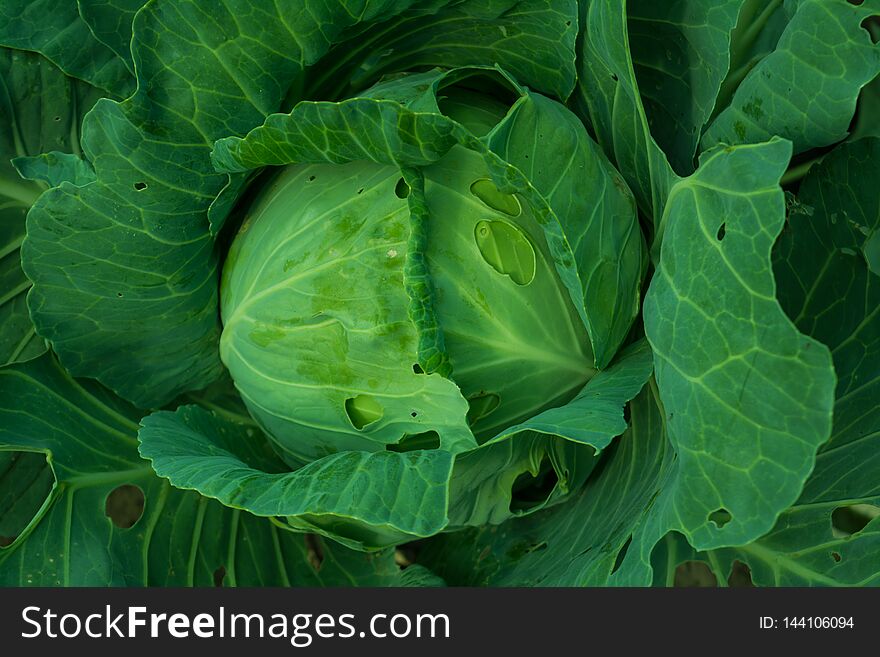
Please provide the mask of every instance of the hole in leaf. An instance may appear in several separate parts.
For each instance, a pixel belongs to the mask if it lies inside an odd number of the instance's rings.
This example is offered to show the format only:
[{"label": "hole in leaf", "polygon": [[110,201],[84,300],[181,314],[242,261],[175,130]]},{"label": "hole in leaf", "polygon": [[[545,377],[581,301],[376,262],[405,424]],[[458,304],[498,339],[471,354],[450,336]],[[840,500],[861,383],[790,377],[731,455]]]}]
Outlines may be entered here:
[{"label": "hole in leaf", "polygon": [[750,568],[744,563],[738,560],[735,560],[732,565],[730,573],[728,577],[728,585],[731,587],[754,587],[754,584],[752,580]]},{"label": "hole in leaf", "polygon": [[870,38],[872,43],[876,45],[876,44],[880,43],[880,30],[872,29],[872,26],[876,26],[875,19],[874,17],[868,17],[861,22],[861,26],[868,34]]},{"label": "hole in leaf", "polygon": [[619,551],[616,557],[611,573],[615,573],[620,567],[624,559],[632,541],[632,535],[630,535],[625,542]]},{"label": "hole in leaf", "polygon": [[425,373],[421,366],[417,363],[414,363],[412,367],[414,373],[417,374],[423,374]]},{"label": "hole in leaf", "polygon": [[512,486],[510,508],[512,512],[524,512],[544,504],[558,483],[558,476],[545,456],[541,462],[537,476],[528,471],[520,474],[515,480]]},{"label": "hole in leaf", "polygon": [[468,398],[469,409],[467,413],[467,421],[469,425],[472,425],[497,409],[500,403],[500,396],[494,393],[486,393],[484,392]]},{"label": "hole in leaf", "polygon": [[44,453],[25,451],[0,451],[0,548],[11,545],[35,518],[49,497],[57,481]]},{"label": "hole in leaf", "polygon": [[407,198],[410,193],[410,187],[402,177],[397,181],[395,188],[395,194],[398,198],[403,199]]},{"label": "hole in leaf", "polygon": [[355,397],[346,399],[345,404],[345,410],[352,424],[356,429],[361,430],[368,425],[381,419],[384,413],[383,407],[372,397],[368,395],[359,395]]},{"label": "hole in leaf", "polygon": [[618,82],[618,78],[617,74],[612,73],[611,75],[611,79],[615,82]]},{"label": "hole in leaf", "polygon": [[849,4],[857,6],[859,6],[863,4],[864,0],[848,0]]},{"label": "hole in leaf", "polygon": [[725,508],[719,508],[708,515],[707,519],[715,524],[719,529],[722,528],[732,520],[732,515]]},{"label": "hole in leaf", "polygon": [[522,209],[519,201],[514,194],[508,194],[500,191],[492,181],[488,179],[479,179],[472,183],[470,187],[471,193],[479,199],[486,205],[491,208],[512,217],[520,216]]},{"label": "hole in leaf", "polygon": [[148,185],[144,182],[135,182],[133,186],[136,191],[142,191],[146,189]]},{"label": "hole in leaf", "polygon": [[61,116],[57,116],[57,115],[53,117],[53,120],[56,122],[60,122],[61,120]]},{"label": "hole in leaf", "polygon": [[834,551],[830,553],[831,556],[834,561],[839,563],[842,559],[842,558],[839,552]]},{"label": "hole in leaf", "polygon": [[832,523],[832,531],[835,537],[844,537],[856,534],[864,529],[871,521],[880,516],[880,507],[867,504],[857,504],[855,505],[841,506],[836,508],[832,513],[831,519]]},{"label": "hole in leaf", "polygon": [[226,574],[226,570],[224,566],[221,566],[215,570],[213,574],[213,585],[216,587],[222,587]]},{"label": "hole in leaf", "polygon": [[315,571],[319,571],[324,561],[324,555],[323,544],[319,535],[307,533],[304,538],[307,554],[307,559],[309,563]]},{"label": "hole in leaf", "polygon": [[357,194],[362,194],[364,192],[364,188],[362,187],[357,190]]},{"label": "hole in leaf", "polygon": [[716,237],[718,241],[722,241],[724,238],[726,234],[726,223],[722,223],[717,232]]},{"label": "hole in leaf", "polygon": [[395,564],[402,569],[404,569],[412,565],[416,562],[417,552],[415,548],[410,545],[402,545],[404,546],[399,546],[395,549],[394,558]]},{"label": "hole in leaf", "polygon": [[684,561],[676,567],[674,578],[674,587],[717,587],[717,580],[708,565],[702,562],[694,561]]},{"label": "hole in leaf", "polygon": [[417,450],[428,450],[439,449],[441,442],[439,434],[434,430],[412,434],[406,434],[395,444],[390,444],[386,445],[386,450],[396,452],[405,452]]},{"label": "hole in leaf", "polygon": [[315,175],[311,175],[307,178],[307,182],[313,182],[316,178],[316,176]]},{"label": "hole in leaf", "polygon": [[105,514],[118,528],[127,529],[136,524],[143,514],[145,500],[143,491],[137,485],[125,484],[114,488],[107,497],[105,504]]},{"label": "hole in leaf", "polygon": [[117,292],[116,295],[118,298],[122,298],[123,297],[123,293],[121,292]]},{"label": "hole in leaf", "polygon": [[536,270],[536,258],[534,250],[526,235],[518,228],[506,222],[500,221],[484,221],[477,222],[475,229],[475,240],[483,259],[499,273],[508,276],[518,285],[527,285],[533,280]]}]

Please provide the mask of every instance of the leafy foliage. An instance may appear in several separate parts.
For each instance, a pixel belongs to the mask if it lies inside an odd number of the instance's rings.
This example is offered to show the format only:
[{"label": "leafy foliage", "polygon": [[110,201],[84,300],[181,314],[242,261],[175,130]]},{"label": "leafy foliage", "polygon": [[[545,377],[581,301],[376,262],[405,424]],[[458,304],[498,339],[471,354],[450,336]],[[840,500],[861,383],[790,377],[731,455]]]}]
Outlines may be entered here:
[{"label": "leafy foliage", "polygon": [[644,0],[356,0],[266,4],[245,0],[80,0],[58,9],[41,0],[0,2],[0,583],[5,585],[194,586],[343,585],[618,586],[673,585],[682,564],[704,564],[719,585],[748,574],[757,586],[880,584],[880,404],[880,202],[870,181],[880,180],[880,0]]}]

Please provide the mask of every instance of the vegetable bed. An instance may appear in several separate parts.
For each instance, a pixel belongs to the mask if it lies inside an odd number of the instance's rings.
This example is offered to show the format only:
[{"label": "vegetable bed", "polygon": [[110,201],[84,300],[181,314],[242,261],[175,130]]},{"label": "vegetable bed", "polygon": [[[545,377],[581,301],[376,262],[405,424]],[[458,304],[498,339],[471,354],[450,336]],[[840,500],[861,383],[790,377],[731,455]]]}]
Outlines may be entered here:
[{"label": "vegetable bed", "polygon": [[0,585],[131,586],[669,586],[674,585],[861,586],[880,582],[880,0],[305,0],[280,4],[253,0],[81,0],[50,9],[44,0],[0,1]]}]

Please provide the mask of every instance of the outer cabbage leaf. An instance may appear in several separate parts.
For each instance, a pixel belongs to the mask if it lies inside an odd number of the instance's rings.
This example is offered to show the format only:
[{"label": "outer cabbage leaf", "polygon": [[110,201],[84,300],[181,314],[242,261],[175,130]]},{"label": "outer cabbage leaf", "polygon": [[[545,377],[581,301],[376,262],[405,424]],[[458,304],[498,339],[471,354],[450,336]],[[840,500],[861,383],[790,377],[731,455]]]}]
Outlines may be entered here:
[{"label": "outer cabbage leaf", "polygon": [[621,583],[645,582],[652,547],[669,529],[679,531],[700,549],[750,542],[770,530],[780,513],[796,500],[815,462],[815,451],[830,435],[835,374],[827,347],[797,331],[778,304],[770,260],[771,247],[784,222],[783,194],[777,183],[789,160],[790,144],[776,139],[763,145],[717,149],[705,154],[696,173],[673,188],[663,221],[666,225],[659,267],[646,297],[644,314],[646,333],[655,355],[655,372],[670,440],[678,456],[675,471],[634,540],[618,575]]},{"label": "outer cabbage leaf", "polygon": [[677,178],[666,157],[652,135],[640,94],[629,46],[626,0],[596,0],[580,3],[582,30],[579,43],[578,72],[579,76],[572,103],[583,120],[592,127],[598,142],[626,180],[643,212],[657,222],[662,213],[669,190]]},{"label": "outer cabbage leaf", "polygon": [[[42,56],[0,48],[0,124],[9,127],[0,133],[0,291],[0,364],[28,359],[46,351],[45,341],[36,335],[24,301],[30,285],[21,268],[19,250],[24,237],[26,212],[47,186],[40,179],[59,180],[71,173],[67,168],[50,166],[50,156],[38,154],[58,148],[66,153],[53,153],[52,157],[80,164],[79,126],[83,116],[102,94],[98,89],[68,77]],[[29,171],[24,177],[36,179],[32,182],[22,179],[15,167],[27,167],[30,162],[45,172],[45,176]]]},{"label": "outer cabbage leaf", "polygon": [[563,100],[569,96],[575,84],[575,41],[577,34],[578,0],[430,0],[411,4],[410,8],[387,21],[367,28],[356,26],[324,59],[307,71],[301,92],[288,100],[339,100],[355,96],[387,74],[433,67],[452,68],[473,65],[499,65],[530,88]]},{"label": "outer cabbage leaf", "polygon": [[[642,387],[651,370],[650,352],[643,341],[627,350],[619,362],[590,381],[580,395],[565,407],[552,409],[499,435],[490,444],[456,456],[442,449],[371,453],[351,451],[325,457],[290,473],[279,460],[267,457],[261,438],[253,428],[195,406],[183,406],[176,413],[158,412],[142,420],[140,452],[153,462],[154,469],[178,488],[194,489],[231,507],[244,509],[257,515],[282,517],[294,530],[318,532],[354,548],[369,550],[437,533],[449,526],[499,522],[511,516],[511,486],[517,477],[529,472],[536,476],[543,458],[557,459],[554,465],[580,478],[567,482],[570,489],[554,489],[547,498],[514,514],[533,513],[583,484],[594,463],[592,454],[605,448],[624,429],[623,407]],[[566,445],[580,448],[566,451]]]},{"label": "outer cabbage leaf", "polygon": [[[600,372],[567,404],[545,410],[523,422],[506,428],[480,447],[457,456],[453,475],[449,515],[452,526],[496,524],[510,517],[528,515],[553,505],[579,489],[591,474],[599,461],[597,457],[628,427],[623,412],[625,405],[638,394],[650,376],[652,369],[651,351],[643,340],[624,349],[607,369]],[[547,460],[558,480],[549,493],[525,499],[517,492],[516,480],[528,476],[536,479],[547,476],[542,464]]]},{"label": "outer cabbage leaf", "polygon": [[729,105],[720,112],[706,131],[701,143],[703,150],[721,143],[758,143],[775,136],[792,140],[796,154],[811,148],[830,145],[846,137],[860,89],[880,73],[880,46],[876,45],[861,24],[868,17],[880,13],[880,1],[872,0],[856,3],[845,0],[800,0],[775,49],[753,67],[738,86]]},{"label": "outer cabbage leaf", "polygon": [[127,97],[134,88],[134,80],[124,60],[94,36],[88,24],[80,15],[77,2],[70,1],[59,4],[50,0],[6,0],[0,7],[0,45],[21,50],[38,52],[43,55],[68,75],[85,81],[116,97]]},{"label": "outer cabbage leaf", "polygon": [[281,516],[292,528],[324,534],[355,549],[373,550],[438,532],[446,526],[447,484],[452,468],[452,455],[444,450],[376,453],[349,451],[326,457],[290,473],[282,462],[262,455],[254,429],[232,423],[196,406],[183,406],[176,413],[158,412],[144,419],[140,435],[142,455],[151,460],[157,473],[168,478],[177,488],[194,489],[233,508],[243,509],[260,516]]},{"label": "outer cabbage leaf", "polygon": [[[756,586],[870,586],[880,584],[880,569],[876,557],[880,544],[880,489],[876,475],[880,460],[880,409],[876,403],[880,392],[880,277],[870,271],[862,249],[880,229],[880,206],[875,192],[857,181],[880,178],[880,139],[872,138],[838,147],[808,174],[798,191],[801,207],[811,208],[811,213],[792,212],[774,251],[774,267],[782,306],[800,330],[830,346],[839,381],[835,393],[834,424],[830,440],[819,449],[815,467],[795,505],[783,512],[770,532],[751,544],[696,553],[678,536],[669,536],[653,555],[657,583],[668,581],[675,566],[684,559],[698,559],[710,564],[720,584],[725,582],[735,560],[747,565]],[[865,526],[846,530],[836,516],[862,504],[876,516]]]},{"label": "outer cabbage leaf", "polygon": [[[221,505],[196,494],[177,490],[155,475],[147,462],[138,457],[136,435],[139,412],[101,387],[71,379],[50,353],[28,362],[0,368],[0,527],[15,525],[16,541],[0,550],[0,583],[9,586],[196,586],[369,585],[398,584],[403,582],[390,554],[366,558],[337,546],[322,546],[323,562],[316,566],[309,540],[279,529],[268,521]],[[117,527],[105,513],[108,496],[122,485],[137,486],[145,497],[144,513],[132,528]],[[12,495],[26,480],[43,484],[44,502],[27,495]],[[18,455],[18,467],[10,469],[9,453]]]},{"label": "outer cabbage leaf", "polygon": [[136,11],[146,4],[146,0],[77,0],[80,16],[88,25],[94,37],[113,51],[118,57],[122,59],[129,71],[134,75],[134,66],[131,51],[132,25]]},{"label": "outer cabbage leaf", "polygon": [[635,74],[650,131],[657,143],[667,155],[672,166],[681,175],[693,173],[695,153],[703,128],[709,120],[722,82],[727,74],[730,62],[731,34],[746,0],[677,0],[662,2],[654,0],[630,0],[627,4],[627,20],[629,44]]},{"label": "outer cabbage leaf", "polygon": [[419,554],[419,561],[441,575],[452,586],[606,586],[610,584],[633,533],[650,509],[674,465],[674,453],[665,436],[663,418],[651,388],[647,387],[630,403],[630,427],[608,450],[603,463],[579,493],[563,504],[533,516],[509,521],[499,526],[486,526],[439,536],[427,542]]}]

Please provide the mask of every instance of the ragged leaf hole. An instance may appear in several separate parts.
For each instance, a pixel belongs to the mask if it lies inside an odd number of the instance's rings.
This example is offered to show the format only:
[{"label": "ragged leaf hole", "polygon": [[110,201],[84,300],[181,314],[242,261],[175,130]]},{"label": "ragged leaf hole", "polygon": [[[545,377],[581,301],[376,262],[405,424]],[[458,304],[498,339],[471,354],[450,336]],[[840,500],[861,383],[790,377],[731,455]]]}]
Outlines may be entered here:
[{"label": "ragged leaf hole", "polygon": [[[868,33],[870,39],[873,44],[876,45],[880,42],[880,29],[877,29],[877,22],[876,24],[877,17],[868,17],[861,22],[861,28]],[[875,29],[871,29],[873,24]]]},{"label": "ragged leaf hole", "polygon": [[379,402],[369,395],[358,395],[354,397],[345,400],[345,411],[352,425],[359,431],[382,418],[384,414],[384,410]]},{"label": "ragged leaf hole", "polygon": [[707,564],[703,562],[690,560],[681,563],[676,567],[673,582],[673,587],[692,588],[717,587],[717,579]]},{"label": "ragged leaf hole", "polygon": [[831,515],[832,529],[834,536],[839,537],[851,536],[860,532],[873,520],[880,517],[880,507],[868,504],[856,504],[836,507]]},{"label": "ragged leaf hole", "polygon": [[105,514],[117,528],[127,529],[135,525],[142,516],[145,504],[145,497],[141,488],[131,484],[124,484],[113,489],[107,497],[105,503]]},{"label": "ragged leaf hole", "polygon": [[304,540],[306,548],[306,554],[308,562],[316,572],[320,570],[324,560],[324,549],[321,537],[315,534],[308,533],[304,535]]},{"label": "ragged leaf hole", "polygon": [[399,199],[405,199],[409,196],[410,192],[410,187],[402,177],[396,182],[395,188],[395,194]]},{"label": "ragged leaf hole", "polygon": [[730,512],[723,508],[719,508],[708,515],[707,520],[715,524],[717,528],[721,529],[725,526],[732,520],[732,516]]},{"label": "ragged leaf hole", "polygon": [[632,535],[630,535],[623,544],[615,558],[615,562],[612,568],[611,574],[614,574],[620,567],[623,562],[629,548],[632,542]]},{"label": "ragged leaf hole", "polygon": [[414,434],[406,434],[396,443],[386,445],[386,450],[394,452],[406,452],[418,450],[430,450],[439,449],[441,445],[440,435],[435,431],[431,430]]}]

